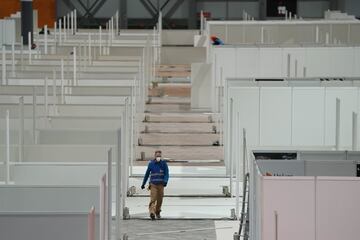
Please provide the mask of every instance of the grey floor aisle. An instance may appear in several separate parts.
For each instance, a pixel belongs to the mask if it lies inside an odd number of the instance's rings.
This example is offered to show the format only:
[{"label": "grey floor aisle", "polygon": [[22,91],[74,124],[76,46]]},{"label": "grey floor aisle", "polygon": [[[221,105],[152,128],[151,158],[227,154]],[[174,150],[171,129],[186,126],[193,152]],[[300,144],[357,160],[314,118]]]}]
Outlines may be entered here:
[{"label": "grey floor aisle", "polygon": [[[158,220],[154,221],[148,220],[127,220],[122,222],[122,232],[127,234],[129,240],[184,240],[216,240],[215,224],[213,220]],[[202,231],[174,232],[170,233],[172,231],[189,230],[203,229],[205,228],[213,228],[213,229]],[[160,233],[162,232],[169,232],[169,233]]]}]

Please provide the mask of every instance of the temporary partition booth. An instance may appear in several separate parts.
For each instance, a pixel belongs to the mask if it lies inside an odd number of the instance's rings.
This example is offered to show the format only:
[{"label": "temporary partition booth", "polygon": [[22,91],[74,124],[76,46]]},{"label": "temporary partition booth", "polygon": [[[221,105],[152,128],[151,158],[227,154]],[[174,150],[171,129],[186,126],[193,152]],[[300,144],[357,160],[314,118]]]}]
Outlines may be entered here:
[{"label": "temporary partition booth", "polygon": [[314,20],[290,19],[286,21],[207,21],[204,33],[205,35],[210,36],[214,35],[218,37],[226,44],[251,44],[255,43],[260,44],[282,44],[286,43],[305,44],[319,44],[332,43],[355,44],[360,44],[360,36],[359,32],[360,28],[360,21],[356,20]]},{"label": "temporary partition booth", "polygon": [[346,239],[353,240],[358,239],[359,217],[360,208],[358,203],[360,199],[360,176],[359,172],[360,152],[334,151],[320,151],[282,150],[275,151],[270,148],[262,148],[263,150],[253,150],[249,156],[251,168],[250,192],[250,238],[256,240],[298,239],[329,240]]},{"label": "temporary partition booth", "polygon": [[242,144],[243,129],[246,130],[247,146],[253,147],[295,146],[313,149],[343,149],[350,150],[359,148],[358,133],[357,127],[359,122],[357,115],[359,111],[359,80],[339,81],[322,81],[318,79],[300,79],[292,81],[274,82],[270,83],[265,81],[264,83],[249,79],[242,81],[238,79],[228,80],[225,93],[224,123],[225,163],[229,172],[238,156],[242,156],[242,149],[237,147]]},{"label": "temporary partition booth", "polygon": [[1,200],[0,213],[0,234],[2,239],[14,240],[19,239],[39,240],[52,239],[58,240],[69,239],[88,239],[88,216],[91,208],[95,207],[94,222],[94,229],[97,234],[95,239],[99,239],[99,221],[100,203],[99,199],[100,193],[98,186],[44,186],[0,185],[0,196]]},{"label": "temporary partition booth", "polygon": [[225,82],[227,78],[240,78],[271,79],[298,78],[352,78],[360,76],[360,69],[357,67],[360,63],[360,47],[354,46],[302,46],[298,45],[290,46],[281,46],[277,47],[271,46],[222,46],[213,48],[211,81],[210,88],[211,92],[208,96],[208,104],[211,103],[211,108],[213,112],[220,112],[223,96],[223,87],[225,87]]}]

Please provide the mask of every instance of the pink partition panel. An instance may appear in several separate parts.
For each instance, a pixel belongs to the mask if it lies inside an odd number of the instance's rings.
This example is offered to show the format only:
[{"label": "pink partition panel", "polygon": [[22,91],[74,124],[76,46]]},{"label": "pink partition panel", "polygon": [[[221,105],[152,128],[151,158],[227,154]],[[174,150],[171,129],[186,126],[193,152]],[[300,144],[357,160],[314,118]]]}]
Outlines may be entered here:
[{"label": "pink partition panel", "polygon": [[316,222],[317,236],[317,240],[337,240],[341,239],[352,240],[359,240],[360,238],[359,232],[360,228],[360,179],[353,177],[318,177],[316,188],[317,189],[316,202],[316,209],[317,217]]},{"label": "pink partition panel", "polygon": [[[315,181],[315,177],[263,177],[263,190],[262,229],[262,240],[315,240]],[[275,213],[277,213],[277,225],[276,220]]]}]

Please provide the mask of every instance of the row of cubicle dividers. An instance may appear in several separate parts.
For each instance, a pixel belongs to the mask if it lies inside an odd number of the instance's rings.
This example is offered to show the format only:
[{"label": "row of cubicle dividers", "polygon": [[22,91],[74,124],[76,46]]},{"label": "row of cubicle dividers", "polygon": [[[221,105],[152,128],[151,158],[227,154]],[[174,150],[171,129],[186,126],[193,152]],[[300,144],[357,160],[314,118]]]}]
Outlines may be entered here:
[{"label": "row of cubicle dividers", "polygon": [[[111,186],[111,170],[113,164],[112,157],[116,156],[116,179],[115,184],[117,193],[115,198],[116,202],[117,237],[120,237],[119,221],[124,217],[125,203],[128,187],[128,179],[132,169],[131,165],[135,155],[134,144],[142,119],[148,87],[154,78],[154,65],[160,61],[161,31],[161,15],[157,29],[155,27],[152,34],[141,34],[140,38],[146,39],[133,45],[117,39],[113,24],[114,18],[109,21],[109,34],[102,34],[101,27],[98,33],[83,33],[72,28],[73,24],[67,24],[67,30],[55,30],[52,38],[48,36],[46,26],[43,39],[36,32],[34,36],[39,50],[35,51],[29,48],[26,52],[20,43],[20,49],[14,42],[11,46],[11,52],[2,47],[2,83],[4,87],[11,85],[11,78],[16,77],[19,62],[21,66],[19,70],[24,69],[25,61],[23,56],[27,51],[29,66],[38,61],[46,61],[39,51],[45,54],[66,52],[72,49],[72,71],[65,72],[69,63],[63,58],[60,62],[60,86],[58,86],[59,80],[54,77],[53,96],[49,97],[49,87],[47,76],[43,81],[43,97],[37,96],[37,91],[33,90],[32,96],[19,96],[19,109],[18,155],[22,160],[24,153],[24,145],[25,119],[27,129],[29,121],[24,116],[24,105],[32,106],[32,139],[36,143],[37,120],[41,117],[37,113],[39,106],[44,107],[44,114],[41,118],[50,119],[58,115],[57,108],[71,104],[71,100],[80,103],[82,96],[78,96],[78,100],[69,98],[74,90],[86,86],[78,76],[77,68],[83,66],[90,68],[95,59],[109,54],[117,47],[141,47],[142,51],[138,67],[139,72],[130,87],[130,94],[123,98],[124,108],[119,119],[121,130],[117,130],[117,151],[109,152],[108,175],[108,186]],[[6,159],[2,164],[5,168],[5,183],[9,184],[2,187],[10,186],[15,187],[11,185],[11,167],[32,164],[28,162],[10,162],[11,133],[15,129],[10,129],[11,117],[12,113],[8,110],[5,115]],[[109,230],[106,236],[110,239],[110,229],[112,213],[109,209],[107,224]],[[108,190],[108,207],[111,207],[113,198],[111,187]],[[100,240],[104,239],[105,225],[100,221]],[[94,226],[94,210],[90,215],[89,226]],[[78,47],[65,47],[69,43],[79,46],[84,43],[82,52]],[[106,165],[89,163],[89,166],[99,166],[101,170]],[[11,66],[11,74],[8,78],[7,64]],[[85,38],[77,44],[76,37]],[[11,56],[10,64],[6,55],[10,52]],[[94,40],[91,36],[97,36],[99,40]],[[20,61],[16,60],[20,52]],[[132,34],[125,34],[130,39]],[[75,35],[68,34],[69,30]],[[48,187],[57,187],[54,185]],[[26,187],[31,187],[31,184]]]}]

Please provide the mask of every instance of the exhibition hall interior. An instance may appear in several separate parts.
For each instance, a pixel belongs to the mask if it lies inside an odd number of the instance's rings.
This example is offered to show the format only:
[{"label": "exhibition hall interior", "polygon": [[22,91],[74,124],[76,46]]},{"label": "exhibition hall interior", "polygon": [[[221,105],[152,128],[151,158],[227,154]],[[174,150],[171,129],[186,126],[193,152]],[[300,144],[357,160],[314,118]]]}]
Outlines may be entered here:
[{"label": "exhibition hall interior", "polygon": [[356,0],[0,0],[0,240],[7,240],[306,240],[359,240],[360,219],[360,1]]}]

